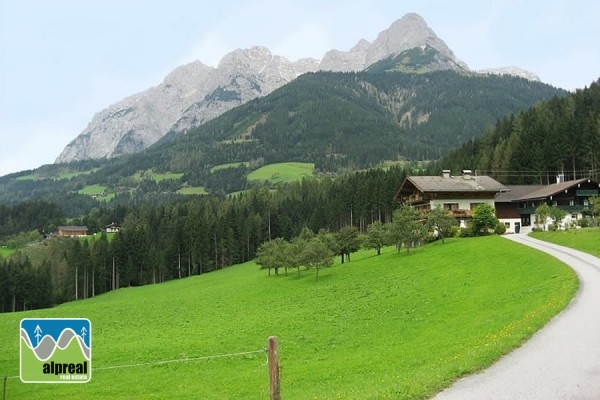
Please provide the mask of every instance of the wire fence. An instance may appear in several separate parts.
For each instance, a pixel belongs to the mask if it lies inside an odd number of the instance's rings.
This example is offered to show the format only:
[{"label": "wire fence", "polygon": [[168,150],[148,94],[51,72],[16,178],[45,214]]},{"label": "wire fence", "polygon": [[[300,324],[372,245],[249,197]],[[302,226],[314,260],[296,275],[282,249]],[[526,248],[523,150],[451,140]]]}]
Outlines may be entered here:
[{"label": "wire fence", "polygon": [[[152,361],[128,364],[124,364],[108,366],[92,367],[92,372],[107,370],[126,368],[131,368],[143,366],[161,365],[175,363],[180,363],[203,360],[215,359],[229,357],[235,357],[263,353],[267,354],[268,348],[263,348],[263,349],[241,352],[227,353],[212,355],[181,358],[177,359],[161,360]],[[19,375],[15,376],[4,376],[0,377],[2,381],[2,400],[7,400],[7,388],[9,379],[20,379]]]}]

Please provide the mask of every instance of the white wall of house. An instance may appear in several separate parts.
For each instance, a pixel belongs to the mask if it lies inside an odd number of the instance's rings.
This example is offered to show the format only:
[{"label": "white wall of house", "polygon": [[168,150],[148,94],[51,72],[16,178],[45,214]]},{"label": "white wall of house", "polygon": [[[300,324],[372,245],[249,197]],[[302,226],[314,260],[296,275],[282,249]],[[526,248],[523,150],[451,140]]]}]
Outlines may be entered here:
[{"label": "white wall of house", "polygon": [[[499,221],[504,224],[507,228],[506,233],[516,233],[516,227],[518,223],[520,233],[527,233],[531,232],[532,227],[542,228],[542,224],[537,224],[533,223],[532,226],[526,227],[521,226],[521,218],[500,218]],[[559,229],[568,229],[577,224],[577,220],[584,218],[581,213],[577,214],[573,213],[574,214],[567,214],[563,219],[559,225]],[[549,217],[548,217],[545,225],[545,229],[547,230],[554,221]],[[532,221],[536,217],[532,215]]]},{"label": "white wall of house", "polygon": [[531,231],[531,227],[525,227],[521,226],[521,218],[502,218],[498,220],[507,227],[506,232],[507,233],[516,233],[516,227],[519,226],[519,233],[527,233]]},{"label": "white wall of house", "polygon": [[430,202],[432,209],[439,205],[443,207],[445,203],[446,204],[458,204],[458,209],[463,210],[471,210],[471,204],[475,203],[477,204],[482,203],[486,203],[490,205],[495,208],[495,204],[493,199],[451,199],[435,200],[435,199]]}]

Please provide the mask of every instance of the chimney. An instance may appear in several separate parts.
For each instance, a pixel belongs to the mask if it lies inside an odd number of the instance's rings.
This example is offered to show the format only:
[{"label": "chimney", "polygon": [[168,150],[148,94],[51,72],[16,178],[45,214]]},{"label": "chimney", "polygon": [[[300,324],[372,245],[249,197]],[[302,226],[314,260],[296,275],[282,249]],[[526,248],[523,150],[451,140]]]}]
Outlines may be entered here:
[{"label": "chimney", "polygon": [[563,173],[559,174],[558,174],[556,178],[556,183],[559,184],[564,182],[564,179],[565,177]]},{"label": "chimney", "polygon": [[450,176],[450,172],[452,172],[448,169],[444,169],[443,171],[442,169],[442,174],[443,178],[449,178]]},{"label": "chimney", "polygon": [[467,180],[471,179],[472,173],[472,171],[468,169],[463,169],[462,172],[463,179]]}]

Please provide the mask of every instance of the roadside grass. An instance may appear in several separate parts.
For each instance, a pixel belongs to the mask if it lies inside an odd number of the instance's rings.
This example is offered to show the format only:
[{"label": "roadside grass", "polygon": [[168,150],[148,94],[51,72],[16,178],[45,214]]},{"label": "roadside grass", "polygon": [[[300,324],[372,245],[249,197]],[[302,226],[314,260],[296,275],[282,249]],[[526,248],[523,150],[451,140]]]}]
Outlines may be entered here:
[{"label": "roadside grass", "polygon": [[600,257],[600,228],[596,227],[589,227],[591,228],[571,229],[564,231],[557,231],[535,232],[530,233],[530,236],[542,240],[561,245],[572,248]]},{"label": "roadside grass", "polygon": [[351,261],[321,271],[317,282],[314,271],[290,272],[288,276],[269,276],[252,261],[200,276],[143,287],[126,288],[82,301],[68,303],[51,309],[0,315],[0,375],[19,376],[19,321],[26,317],[88,317],[92,322],[92,349],[93,373],[91,382],[83,385],[37,385],[21,383],[18,378],[8,379],[7,398],[66,399],[191,398],[214,399],[268,399],[268,372],[264,353],[115,369],[102,367],[260,350],[265,347],[268,335],[278,335],[283,399],[421,399],[431,396],[462,376],[483,369],[528,338],[568,304],[579,285],[573,271],[550,256],[497,236],[439,241],[405,254],[388,246],[379,257],[371,250],[354,253]]},{"label": "roadside grass", "polygon": [[302,179],[305,176],[312,176],[314,171],[314,163],[288,162],[284,163],[279,163],[266,165],[248,174],[248,181],[268,181],[272,183],[278,183],[298,181]]}]

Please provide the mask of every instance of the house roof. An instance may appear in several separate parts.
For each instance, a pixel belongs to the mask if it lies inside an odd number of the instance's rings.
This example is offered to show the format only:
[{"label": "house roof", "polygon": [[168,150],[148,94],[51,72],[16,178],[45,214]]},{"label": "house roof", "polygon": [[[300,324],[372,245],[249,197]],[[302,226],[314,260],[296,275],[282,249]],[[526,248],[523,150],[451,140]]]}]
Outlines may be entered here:
[{"label": "house roof", "polygon": [[419,190],[424,193],[427,192],[500,192],[506,190],[505,186],[489,176],[471,176],[467,178],[462,176],[450,176],[446,177],[440,176],[411,176],[406,178],[405,183],[409,181]]},{"label": "house roof", "polygon": [[58,228],[59,230],[68,231],[86,231],[89,229],[85,226],[59,226]]},{"label": "house roof", "polygon": [[526,196],[542,188],[542,185],[506,185],[507,191],[500,193],[495,199],[496,202],[509,202],[522,200],[524,196]]},{"label": "house roof", "polygon": [[522,185],[506,186],[511,191],[502,193],[496,198],[496,202],[507,202],[525,200],[529,200],[544,199],[550,196],[554,196],[561,192],[581,183],[587,182],[590,178],[584,178],[580,179],[574,180],[548,185]]}]

